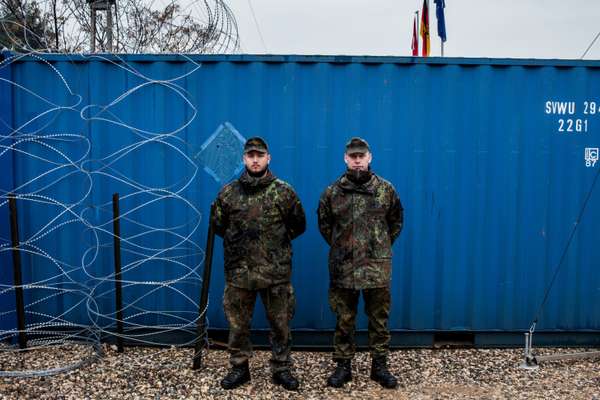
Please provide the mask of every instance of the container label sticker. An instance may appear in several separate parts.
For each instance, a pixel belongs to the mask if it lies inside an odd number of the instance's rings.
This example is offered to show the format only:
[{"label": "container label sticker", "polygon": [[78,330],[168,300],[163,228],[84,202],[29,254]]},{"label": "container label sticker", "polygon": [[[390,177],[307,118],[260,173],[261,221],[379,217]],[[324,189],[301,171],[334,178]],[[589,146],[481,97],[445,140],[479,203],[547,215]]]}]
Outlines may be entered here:
[{"label": "container label sticker", "polygon": [[599,158],[599,148],[585,148],[585,159],[586,167],[594,167],[596,164]]}]

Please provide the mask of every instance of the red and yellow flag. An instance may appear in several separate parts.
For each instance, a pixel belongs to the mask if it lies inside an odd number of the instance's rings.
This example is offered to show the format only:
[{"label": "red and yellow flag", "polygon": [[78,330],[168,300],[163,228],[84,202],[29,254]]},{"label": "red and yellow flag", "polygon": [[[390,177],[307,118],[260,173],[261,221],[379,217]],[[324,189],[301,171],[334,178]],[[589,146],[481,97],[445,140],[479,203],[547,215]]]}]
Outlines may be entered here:
[{"label": "red and yellow flag", "polygon": [[416,18],[415,16],[413,23],[413,31],[412,42],[411,47],[413,56],[417,56],[419,55],[418,50],[419,45],[418,42],[418,38],[416,26]]},{"label": "red and yellow flag", "polygon": [[422,39],[422,56],[427,57],[430,53],[430,45],[429,22],[429,13],[428,0],[424,0],[423,3],[422,13],[421,20],[420,34]]}]

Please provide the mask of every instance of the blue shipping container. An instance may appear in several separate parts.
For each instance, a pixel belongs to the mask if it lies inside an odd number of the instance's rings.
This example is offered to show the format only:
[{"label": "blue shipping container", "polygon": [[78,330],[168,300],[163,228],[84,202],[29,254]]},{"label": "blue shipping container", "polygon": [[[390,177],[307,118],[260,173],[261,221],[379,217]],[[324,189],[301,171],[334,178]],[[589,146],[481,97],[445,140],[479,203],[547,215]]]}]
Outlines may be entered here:
[{"label": "blue shipping container", "polygon": [[[131,223],[124,221],[121,229],[134,238],[123,256],[127,265],[125,295],[131,323],[160,326],[193,316],[199,291],[198,281],[189,268],[201,262],[209,206],[223,183],[239,170],[239,139],[261,134],[270,143],[273,173],[295,186],[307,213],[308,231],[294,242],[293,282],[297,295],[297,311],[292,325],[295,330],[331,330],[336,322],[328,304],[327,245],[317,232],[316,209],[321,191],[344,171],[343,152],[345,142],[353,135],[365,136],[373,149],[373,170],[394,184],[405,207],[405,227],[394,248],[390,328],[395,331],[521,331],[530,327],[571,236],[575,232],[538,322],[539,331],[593,332],[600,330],[600,233],[600,182],[591,190],[600,168],[600,61],[586,61],[314,56],[52,56],[11,59],[0,66],[0,133],[16,131],[33,136],[56,135],[50,148],[31,142],[19,144],[20,152],[0,150],[1,194],[27,183],[18,193],[39,193],[74,207],[71,212],[44,202],[23,201],[20,219],[23,237],[30,237],[47,226],[65,225],[35,241],[35,245],[74,268],[63,295],[46,300],[47,293],[27,290],[27,302],[39,302],[37,311],[85,324],[91,319],[104,326],[114,306],[110,278],[112,263],[110,201],[113,192],[120,192],[122,212],[130,211]],[[216,243],[208,316],[211,328],[228,328],[221,304],[224,283],[221,240]],[[55,279],[60,270],[47,259],[33,256],[24,258],[25,277],[29,282]],[[135,266],[136,248],[141,252],[163,248],[170,259],[167,263],[158,256]],[[0,209],[2,246],[8,239],[6,203]],[[252,327],[269,327],[259,305]],[[169,318],[146,310],[179,310]],[[10,299],[1,298],[2,312],[15,306]],[[166,290],[160,282],[182,279]],[[361,314],[358,328],[366,329],[366,318]],[[176,248],[182,236],[191,240]],[[576,225],[588,194],[587,207]],[[12,141],[3,135],[1,146]]]}]

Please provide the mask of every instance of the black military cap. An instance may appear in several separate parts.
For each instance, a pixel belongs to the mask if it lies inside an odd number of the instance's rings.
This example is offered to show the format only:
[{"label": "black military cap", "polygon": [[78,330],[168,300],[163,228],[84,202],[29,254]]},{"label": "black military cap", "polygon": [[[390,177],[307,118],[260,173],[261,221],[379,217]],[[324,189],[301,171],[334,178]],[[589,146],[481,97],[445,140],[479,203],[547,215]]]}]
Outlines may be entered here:
[{"label": "black military cap", "polygon": [[245,154],[251,151],[255,151],[263,153],[268,153],[268,148],[267,144],[263,138],[259,137],[252,137],[247,140],[244,146],[244,154]]},{"label": "black military cap", "polygon": [[363,139],[359,137],[354,137],[350,139],[350,140],[346,145],[346,151],[345,149],[346,154],[363,153],[369,152],[370,148],[367,142]]}]

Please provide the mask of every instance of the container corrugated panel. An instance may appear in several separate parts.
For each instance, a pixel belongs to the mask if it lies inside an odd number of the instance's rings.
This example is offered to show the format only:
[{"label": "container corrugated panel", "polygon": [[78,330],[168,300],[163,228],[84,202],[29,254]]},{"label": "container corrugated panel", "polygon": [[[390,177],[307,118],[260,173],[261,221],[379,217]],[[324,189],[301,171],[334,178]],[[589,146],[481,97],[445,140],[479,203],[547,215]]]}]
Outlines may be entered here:
[{"label": "container corrugated panel", "polygon": [[[183,156],[194,158],[203,144],[225,122],[246,138],[260,134],[270,143],[273,173],[294,185],[306,209],[308,225],[306,233],[294,242],[293,282],[298,298],[293,328],[322,330],[335,328],[335,319],[328,306],[327,245],[317,232],[316,209],[320,193],[344,171],[343,145],[354,134],[367,138],[373,150],[373,170],[394,184],[405,207],[405,228],[394,246],[391,330],[437,330],[510,331],[527,329],[538,310],[588,194],[590,198],[539,319],[538,329],[575,331],[600,330],[600,233],[600,182],[590,194],[600,163],[591,164],[600,144],[600,62],[546,60],[422,59],[383,57],[239,56],[195,56],[190,59],[179,56],[130,56],[110,59],[49,56],[49,64],[29,58],[11,64],[12,80],[52,103],[71,107],[35,120],[25,128],[32,132],[80,132],[91,141],[90,159],[96,159],[137,141],[145,131],[170,132],[181,127],[182,155],[159,143],[130,153],[118,162],[119,171],[151,186],[194,175],[194,168]],[[181,193],[204,214],[200,228],[192,237],[202,247],[206,239],[206,214],[221,185],[200,167],[191,185]],[[217,240],[208,315],[212,328],[227,328],[221,303],[224,282],[221,240]],[[194,214],[176,202],[165,201],[140,211],[140,218],[173,227]],[[22,126],[49,105],[24,90],[13,90],[12,126]],[[76,264],[87,248],[81,238],[90,234],[81,226],[65,231],[60,241],[43,244]],[[94,175],[94,186],[85,204],[109,203],[112,193],[126,189],[116,180]],[[146,305],[194,311],[181,297],[165,294],[143,298]],[[51,216],[52,210],[27,206],[21,221],[26,234]],[[16,185],[37,172],[35,160],[18,157],[13,172]],[[55,194],[66,201],[78,198],[87,178],[75,176]],[[170,279],[168,269],[147,265],[135,276],[150,281]],[[112,271],[111,251],[105,251],[93,264],[99,275]],[[109,119],[122,121],[122,126],[89,116],[109,116],[88,105],[105,106],[115,101]],[[263,310],[258,306],[253,327],[268,328]],[[179,92],[143,77],[166,81],[185,75],[174,82]],[[166,237],[150,236],[147,245],[165,246]],[[198,287],[181,287],[184,294],[197,299]],[[144,289],[132,288],[124,299],[139,298]],[[122,208],[131,210],[137,203],[123,200]],[[77,309],[82,322],[87,318],[84,305]],[[112,302],[105,298],[98,307],[110,309]],[[366,328],[366,318],[361,314],[358,328]],[[55,303],[52,313],[68,305]],[[148,316],[144,323],[160,323]],[[187,263],[198,261],[189,253]],[[29,266],[31,274],[41,270]]]},{"label": "container corrugated panel", "polygon": [[[12,69],[0,64],[0,135],[8,136],[12,122],[12,77],[11,75]],[[0,304],[3,311],[11,310],[15,308],[15,303],[14,292],[4,290],[13,284],[13,279],[12,258],[10,252],[0,252],[0,285],[4,285],[0,297]],[[0,193],[4,194],[9,191],[14,187],[13,178],[13,153],[7,149],[13,141],[6,137],[0,137]],[[0,208],[0,244],[8,244],[11,238],[9,224],[9,208],[6,206]],[[0,319],[0,330],[6,330],[14,329],[16,325],[16,318],[15,314],[8,314]],[[0,63],[4,55],[0,52]]]}]

